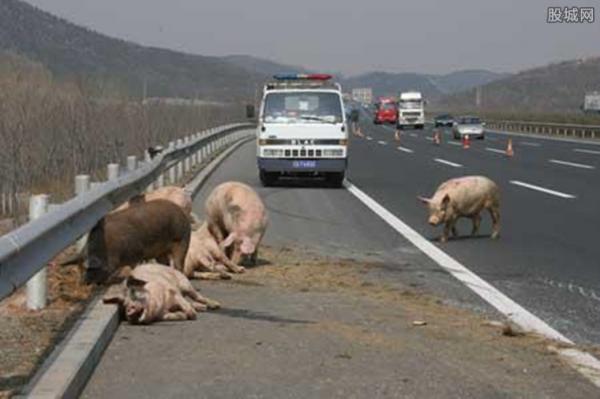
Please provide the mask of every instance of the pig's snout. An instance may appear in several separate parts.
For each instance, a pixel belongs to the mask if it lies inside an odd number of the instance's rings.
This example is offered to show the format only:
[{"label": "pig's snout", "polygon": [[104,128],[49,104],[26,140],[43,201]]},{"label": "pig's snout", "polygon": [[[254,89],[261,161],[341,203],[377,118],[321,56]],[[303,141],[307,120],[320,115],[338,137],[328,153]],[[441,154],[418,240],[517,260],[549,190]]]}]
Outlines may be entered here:
[{"label": "pig's snout", "polygon": [[126,305],[126,316],[128,320],[134,323],[139,321],[143,313],[143,307],[140,303],[136,302],[132,302]]},{"label": "pig's snout", "polygon": [[441,223],[441,219],[437,216],[434,215],[429,217],[428,223],[433,226],[437,226]]}]

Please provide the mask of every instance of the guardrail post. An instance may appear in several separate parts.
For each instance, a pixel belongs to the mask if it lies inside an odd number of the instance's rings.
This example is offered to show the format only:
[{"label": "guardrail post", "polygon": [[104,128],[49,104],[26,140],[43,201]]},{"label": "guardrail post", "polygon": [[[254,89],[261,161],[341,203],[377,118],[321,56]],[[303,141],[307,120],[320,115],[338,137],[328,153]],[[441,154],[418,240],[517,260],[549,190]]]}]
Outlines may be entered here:
[{"label": "guardrail post", "polygon": [[[183,177],[184,170],[183,169],[183,162],[178,162],[176,166],[176,177],[177,181],[180,181]],[[178,139],[176,143],[177,143],[177,147],[181,147],[183,143],[183,141],[182,139]]]},{"label": "guardrail post", "polygon": [[[31,310],[39,310],[45,308],[47,303],[47,268],[45,265],[41,270],[34,275],[27,283],[27,308]],[[34,220],[40,217],[47,212],[49,195],[42,194],[30,197],[29,214],[29,220]]]},{"label": "guardrail post", "polygon": [[107,165],[107,176],[109,181],[117,180],[119,176],[119,164],[113,163]]},{"label": "guardrail post", "polygon": [[[90,190],[91,186],[90,179],[90,175],[79,175],[75,177],[75,191],[76,197]],[[82,251],[84,247],[87,242],[87,234],[81,238],[77,241],[76,246],[77,252]]]},{"label": "guardrail post", "polygon": [[[189,173],[190,169],[190,160],[189,156],[186,155],[183,160],[184,169],[184,173],[186,174]],[[184,137],[184,144],[187,145],[189,144],[190,140],[189,136],[185,136],[187,137]]]},{"label": "guardrail post", "polygon": [[127,168],[128,172],[132,172],[136,170],[137,168],[137,158],[134,154],[133,156],[128,156],[127,159]]}]

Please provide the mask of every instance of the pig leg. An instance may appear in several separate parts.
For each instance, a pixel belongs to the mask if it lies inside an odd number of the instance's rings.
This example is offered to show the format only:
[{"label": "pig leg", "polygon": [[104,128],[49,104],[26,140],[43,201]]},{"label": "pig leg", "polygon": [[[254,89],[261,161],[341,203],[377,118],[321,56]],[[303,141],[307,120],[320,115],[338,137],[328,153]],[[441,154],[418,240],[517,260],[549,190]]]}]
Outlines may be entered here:
[{"label": "pig leg", "polygon": [[216,309],[220,307],[220,305],[218,302],[205,297],[197,291],[189,283],[189,287],[182,288],[181,291],[184,297],[189,297],[192,302],[200,304],[205,307],[208,306],[209,309]]},{"label": "pig leg", "polygon": [[472,217],[473,225],[472,231],[471,235],[474,236],[479,233],[478,232],[480,227],[481,220],[481,216],[480,214],[476,214],[476,215]]},{"label": "pig leg", "polygon": [[500,230],[500,213],[498,208],[496,207],[490,207],[489,210],[492,220],[493,224],[493,231],[491,236],[492,240],[498,238]]},{"label": "pig leg", "polygon": [[172,249],[171,256],[173,262],[173,266],[174,266],[176,270],[183,271],[185,264],[185,258],[187,254],[189,245],[189,240],[187,241],[182,241],[174,244]]},{"label": "pig leg", "polygon": [[191,278],[201,280],[219,280],[224,279],[224,278],[221,273],[217,272],[193,272]]},{"label": "pig leg", "polygon": [[176,293],[174,297],[174,300],[177,308],[179,308],[185,314],[188,319],[192,320],[196,318],[196,312],[194,308],[180,293]]},{"label": "pig leg", "polygon": [[440,236],[440,241],[441,243],[445,243],[448,241],[448,237],[451,229],[451,223],[449,220],[444,226],[443,232],[441,238]]},{"label": "pig leg", "polygon": [[187,320],[187,317],[185,313],[181,311],[176,311],[178,312],[169,312],[163,315],[161,319],[164,321],[182,321]]},{"label": "pig leg", "polygon": [[241,251],[236,252],[235,250],[233,256],[237,256],[238,258],[237,263],[236,261],[232,259],[232,260],[229,259],[225,256],[219,256],[217,260],[221,262],[232,272],[235,273],[243,273],[245,272],[245,268],[241,266],[238,265],[238,263],[241,258]]}]

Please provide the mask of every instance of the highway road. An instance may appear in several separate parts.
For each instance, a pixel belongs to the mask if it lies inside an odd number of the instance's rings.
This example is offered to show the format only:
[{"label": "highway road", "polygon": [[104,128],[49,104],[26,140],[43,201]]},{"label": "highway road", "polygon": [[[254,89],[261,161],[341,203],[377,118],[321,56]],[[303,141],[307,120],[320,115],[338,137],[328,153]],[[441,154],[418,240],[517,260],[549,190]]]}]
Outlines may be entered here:
[{"label": "highway road", "polygon": [[[442,349],[415,348],[415,358],[387,351],[361,351],[352,345],[356,361],[349,366],[334,360],[345,353],[344,341],[330,335],[306,334],[312,325],[335,320],[367,328],[380,328],[388,333],[396,331],[396,325],[372,321],[378,311],[398,316],[397,306],[368,308],[353,299],[342,304],[329,293],[284,293],[240,284],[232,283],[200,283],[204,293],[223,302],[225,309],[200,315],[197,321],[177,324],[165,323],[147,327],[121,325],[84,391],[83,398],[126,397],[365,397],[373,394],[373,386],[415,393],[415,397],[523,397],[523,393],[508,392],[517,385],[486,371],[478,373],[476,363],[470,363],[451,350],[461,350],[454,342]],[[553,230],[541,235],[541,229],[550,226],[567,226],[560,205],[574,213],[586,211],[577,201],[585,200],[584,191],[560,187],[579,196],[571,201],[507,184],[504,179],[519,178],[526,182],[551,185],[545,181],[535,181],[526,169],[518,174],[518,163],[524,162],[521,144],[516,142],[517,156],[509,161],[480,147],[484,145],[501,145],[502,137],[476,144],[468,151],[447,144],[437,149],[427,138],[431,131],[407,132],[400,144],[413,152],[401,151],[393,140],[393,129],[365,124],[363,130],[372,140],[353,138],[351,145],[351,164],[348,177],[351,181],[427,237],[434,239],[438,232],[426,225],[425,211],[415,198],[419,194],[429,194],[442,179],[465,173],[487,173],[486,164],[503,189],[504,230],[501,239],[493,242],[487,238],[453,240],[442,247],[471,269],[572,338],[595,340],[592,299],[558,283],[566,281],[554,263],[539,263],[538,257],[544,257],[544,237],[559,237],[568,243],[570,235]],[[265,244],[275,247],[289,246],[341,258],[359,259],[375,265],[364,277],[366,281],[380,281],[402,290],[408,285],[432,293],[446,301],[498,317],[493,309],[412,245],[346,190],[302,182],[263,189],[257,178],[254,141],[243,145],[213,173],[195,200],[194,210],[202,216],[204,199],[217,184],[230,180],[244,181],[257,189],[268,207],[271,221]],[[536,386],[528,375],[531,392],[540,393],[543,385],[554,395],[564,388],[581,389],[572,375]],[[436,161],[435,157],[464,165],[458,169]],[[531,255],[522,239],[531,240]],[[535,215],[558,212],[554,218]],[[405,381],[421,382],[408,389]],[[559,245],[551,241],[548,252]],[[489,230],[489,223],[483,224],[482,232]]]},{"label": "highway road", "polygon": [[[366,137],[352,140],[349,180],[406,223],[431,240],[436,239],[442,228],[433,228],[426,223],[426,209],[416,199],[417,195],[431,195],[439,184],[450,178],[463,175],[483,174],[495,180],[501,188],[502,226],[501,238],[494,242],[487,237],[490,231],[489,216],[485,215],[480,237],[469,237],[470,221],[459,222],[459,231],[466,236],[439,246],[468,268],[575,342],[600,342],[600,320],[597,309],[600,304],[600,214],[598,207],[600,196],[600,145],[552,140],[488,132],[485,141],[473,140],[469,149],[463,149],[459,142],[452,140],[449,129],[444,130],[442,144],[436,147],[431,140],[433,128],[429,126],[424,130],[406,130],[401,136],[400,143],[394,140],[394,127],[378,126],[363,120],[361,128]],[[513,139],[514,157],[506,157],[504,153],[509,136]]]}]

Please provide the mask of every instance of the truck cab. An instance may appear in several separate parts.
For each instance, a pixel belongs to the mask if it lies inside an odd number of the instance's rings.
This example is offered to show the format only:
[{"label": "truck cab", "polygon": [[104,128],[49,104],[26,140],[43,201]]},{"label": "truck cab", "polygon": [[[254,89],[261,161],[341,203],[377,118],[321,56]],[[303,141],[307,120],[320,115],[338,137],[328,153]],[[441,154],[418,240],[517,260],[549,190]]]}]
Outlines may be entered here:
[{"label": "truck cab", "polygon": [[340,85],[331,81],[332,75],[316,74],[274,75],[274,81],[265,85],[261,102],[257,132],[257,160],[260,179],[263,185],[268,186],[274,183],[281,177],[289,176],[310,177],[323,177],[335,186],[341,186],[344,180],[348,159],[348,133],[341,89]]},{"label": "truck cab", "polygon": [[398,116],[397,127],[400,129],[411,127],[418,129],[423,129],[425,121],[424,112],[424,102],[420,92],[410,91],[412,92],[405,92],[401,93],[398,102]]},{"label": "truck cab", "polygon": [[396,100],[392,98],[380,98],[376,105],[374,116],[374,124],[390,123],[393,124],[397,123],[398,113]]}]

